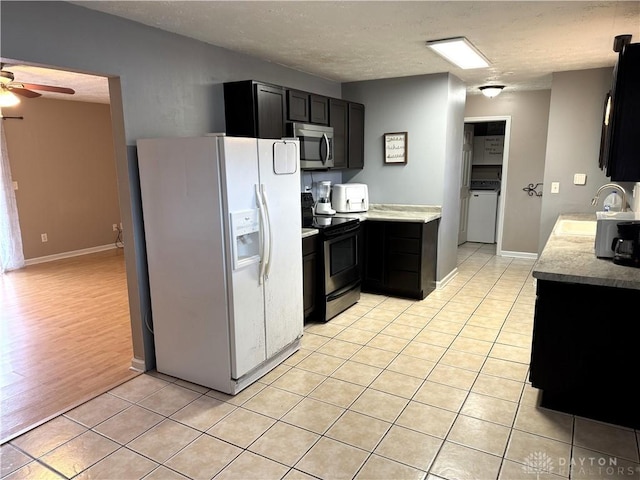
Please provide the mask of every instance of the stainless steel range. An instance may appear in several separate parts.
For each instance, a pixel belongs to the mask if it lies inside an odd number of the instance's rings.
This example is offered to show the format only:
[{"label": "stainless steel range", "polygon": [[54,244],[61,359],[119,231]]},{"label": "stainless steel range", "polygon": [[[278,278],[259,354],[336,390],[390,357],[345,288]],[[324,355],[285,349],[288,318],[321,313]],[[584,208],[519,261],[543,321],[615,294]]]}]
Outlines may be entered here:
[{"label": "stainless steel range", "polygon": [[361,287],[362,243],[361,225],[359,219],[330,216],[310,215],[307,208],[305,215],[305,202],[303,196],[303,227],[318,228],[320,237],[319,260],[318,265],[320,272],[318,278],[318,312],[317,319],[326,322],[356,303],[360,298]]}]

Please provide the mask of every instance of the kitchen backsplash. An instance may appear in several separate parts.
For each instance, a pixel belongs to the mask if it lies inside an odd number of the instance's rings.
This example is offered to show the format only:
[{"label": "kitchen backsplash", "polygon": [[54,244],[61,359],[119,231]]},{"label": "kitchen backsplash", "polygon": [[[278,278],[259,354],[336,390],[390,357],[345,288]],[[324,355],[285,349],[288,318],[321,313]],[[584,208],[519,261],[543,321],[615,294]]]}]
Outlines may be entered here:
[{"label": "kitchen backsplash", "polygon": [[317,199],[317,182],[329,180],[334,185],[343,181],[342,176],[342,172],[336,171],[303,171],[301,174],[300,192],[311,191],[314,199]]}]

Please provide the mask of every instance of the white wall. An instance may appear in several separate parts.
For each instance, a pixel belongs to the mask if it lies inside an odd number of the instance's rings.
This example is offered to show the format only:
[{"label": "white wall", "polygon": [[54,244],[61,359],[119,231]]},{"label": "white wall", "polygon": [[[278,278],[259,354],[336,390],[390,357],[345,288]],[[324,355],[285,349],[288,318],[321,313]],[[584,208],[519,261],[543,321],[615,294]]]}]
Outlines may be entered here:
[{"label": "white wall", "polygon": [[[345,181],[360,182],[369,185],[370,202],[442,206],[443,215],[440,221],[438,252],[437,280],[441,280],[456,268],[457,237],[459,218],[459,191],[464,114],[465,86],[460,80],[448,74],[436,74],[348,83],[343,85],[343,94],[345,98],[365,104],[365,168],[359,172],[346,171],[343,175]],[[383,134],[394,132],[408,132],[407,164],[385,165],[383,161]]]}]

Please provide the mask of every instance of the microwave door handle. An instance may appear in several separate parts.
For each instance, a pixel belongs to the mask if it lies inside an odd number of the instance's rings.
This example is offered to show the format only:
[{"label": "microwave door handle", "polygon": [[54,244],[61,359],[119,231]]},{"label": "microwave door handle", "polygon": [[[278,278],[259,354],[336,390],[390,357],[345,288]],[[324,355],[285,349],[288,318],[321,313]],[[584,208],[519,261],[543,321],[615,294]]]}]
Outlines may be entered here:
[{"label": "microwave door handle", "polygon": [[326,147],[326,155],[323,159],[320,150],[320,154],[323,166],[324,165],[326,164],[329,158],[330,152],[330,146],[328,138],[326,134],[322,134],[322,139],[325,143]]}]

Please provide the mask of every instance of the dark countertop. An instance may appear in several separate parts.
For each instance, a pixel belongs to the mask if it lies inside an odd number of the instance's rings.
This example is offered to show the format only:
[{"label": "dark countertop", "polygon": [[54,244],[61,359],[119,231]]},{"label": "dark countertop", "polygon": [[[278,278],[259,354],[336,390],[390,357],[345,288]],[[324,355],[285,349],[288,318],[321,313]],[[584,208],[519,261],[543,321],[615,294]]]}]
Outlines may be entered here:
[{"label": "dark countertop", "polygon": [[640,268],[618,265],[609,259],[600,259],[595,256],[595,239],[596,213],[591,214],[568,214],[560,215],[548,240],[542,252],[533,269],[533,277],[541,280],[545,280],[640,290]]}]

